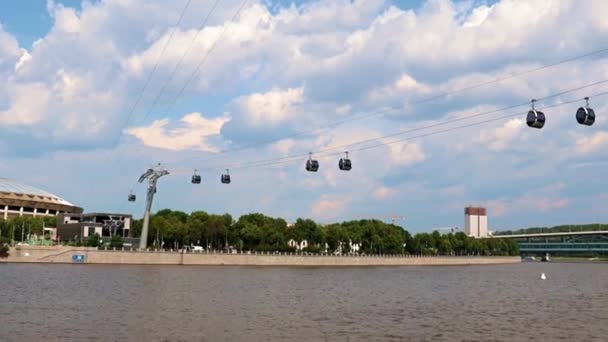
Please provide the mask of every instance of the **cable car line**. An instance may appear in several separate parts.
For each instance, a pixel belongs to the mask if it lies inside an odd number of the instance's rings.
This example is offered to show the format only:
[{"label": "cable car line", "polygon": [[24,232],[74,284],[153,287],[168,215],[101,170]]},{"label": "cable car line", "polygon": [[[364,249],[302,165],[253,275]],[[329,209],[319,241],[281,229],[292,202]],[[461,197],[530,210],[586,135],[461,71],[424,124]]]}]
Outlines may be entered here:
[{"label": "cable car line", "polygon": [[[391,145],[397,143],[444,133],[461,129],[469,128],[491,122],[503,120],[516,117],[521,117],[522,113],[520,112],[494,118],[449,128],[443,130],[426,133],[414,136],[411,136],[387,142],[366,146],[351,150],[350,152],[359,152],[378,147]],[[245,169],[259,167],[263,167],[284,164],[305,160],[301,155],[287,160],[282,160],[272,161],[267,163],[254,165],[245,165],[233,167],[232,169]],[[554,108],[574,103],[581,101],[581,98],[576,99],[556,104],[543,107],[542,110],[547,109]],[[344,152],[331,152],[333,153],[317,154],[318,159],[342,154]],[[592,98],[608,95],[608,91],[597,93],[590,96]]]},{"label": "cable car line", "polygon": [[459,90],[445,92],[422,100],[417,103],[422,103],[431,101],[437,98],[447,96],[464,91],[473,89],[492,84],[497,83],[514,78],[522,76],[527,74],[546,69],[578,60],[584,58],[600,54],[606,52],[608,52],[608,48],[605,48],[597,50],[585,54],[576,56],[566,59],[555,62],[550,64],[527,70],[520,72],[513,73],[503,77],[501,77],[488,81],[458,89]]},{"label": "cable car line", "polygon": [[[469,90],[501,82],[507,80],[519,77],[535,72],[550,68],[603,53],[608,52],[608,48],[605,48],[572,57],[549,64],[515,73],[510,74],[506,76],[497,78],[487,81],[467,86],[454,90],[441,93],[417,101],[407,102],[411,105],[426,103],[443,97],[459,93]],[[218,151],[211,157],[203,159],[202,162],[205,162],[221,158],[225,153],[235,152],[249,149],[260,146],[264,146],[274,142],[307,134],[314,134],[328,129],[332,127],[341,125],[348,122],[364,119],[384,114],[392,110],[396,110],[399,108],[390,107],[384,109],[356,116],[328,123],[321,128],[310,131],[300,131],[287,135],[267,140],[261,142],[233,148]]]},{"label": "cable car line", "polygon": [[[492,122],[521,116],[520,112],[499,116],[498,117],[445,129],[426,133],[414,136],[410,136],[403,138],[386,142],[382,142],[374,145],[364,146],[350,151],[352,152],[358,152],[379,147],[391,145],[397,143],[430,136],[472,127]],[[608,95],[608,91],[605,91],[581,98],[579,98],[543,107],[542,110],[546,109],[555,108],[578,102],[584,100],[588,102],[589,98],[593,98]],[[301,161],[303,157],[297,157],[286,160],[282,160],[269,162],[264,164],[250,165],[243,165],[234,168],[236,169],[245,169],[257,167],[261,167],[285,164],[297,161]],[[318,159],[312,159],[313,152],[309,152],[306,164],[306,170],[310,172],[317,172],[320,166]],[[350,161],[348,157],[348,152],[329,152],[327,153],[320,153],[321,158],[333,156],[346,153],[346,159]],[[222,175],[222,183],[230,183],[224,181],[224,175]],[[132,192],[129,195],[129,201],[131,201]],[[341,163],[344,159],[340,159]]]},{"label": "cable car line", "polygon": [[[315,152],[317,153],[322,153],[338,149],[343,149],[362,144],[401,135],[445,125],[495,113],[524,106],[530,104],[527,101],[522,103],[501,108],[474,114],[419,127],[414,128],[393,133],[379,137],[367,139],[355,142],[329,147]],[[600,81],[595,82],[553,94],[538,99],[535,101],[542,101],[557,97],[591,87],[606,83],[608,83],[608,78]],[[297,153],[286,156],[247,162],[237,164],[231,168],[235,168],[246,165],[283,160],[305,156],[308,154],[302,153]],[[214,167],[201,168],[200,171],[206,171],[217,170],[218,166]]]},{"label": "cable car line", "polygon": [[[129,110],[116,138],[112,146],[116,146],[119,142],[122,136],[122,131],[130,122],[137,107],[141,101],[145,92],[150,84],[151,81],[158,68],[161,59],[173,39],[174,34],[178,29],[192,1],[193,0],[187,0],[181,11],[178,19],[170,33],[161,50],[157,56],[152,69],[148,74],[148,76],[131,109]],[[136,195],[131,191],[129,197],[129,201],[135,201]],[[95,183],[91,183],[91,192],[93,189]],[[106,154],[105,158],[107,162],[108,157]]]},{"label": "cable car line", "polygon": [[188,49],[186,49],[172,70],[169,76],[163,84],[153,101],[151,105],[147,110],[144,115],[139,121],[142,122],[148,117],[164,93],[166,89],[176,74],[178,69],[182,64],[186,56],[190,54],[194,47],[194,44],[198,38],[199,34],[203,31],[206,26],[208,21],[212,14],[215,10],[220,0],[216,0],[196,32],[191,41]]},{"label": "cable car line", "polygon": [[[223,26],[219,36],[218,37],[201,60],[188,79],[181,89],[179,91],[172,101],[171,101],[166,109],[166,114],[169,115],[171,110],[178,100],[182,95],[185,90],[195,78],[198,74],[202,66],[204,65],[212,51],[215,49],[218,43],[223,37],[226,31],[227,27],[227,22]],[[244,0],[239,7],[232,17],[230,22],[233,22],[248,2],[250,0]]]},{"label": "cable car line", "polygon": [[[153,76],[157,69],[161,59],[165,52],[179,26],[183,19],[187,9],[189,6],[192,0],[188,0],[182,10],[178,20],[171,31],[163,47],[157,57],[153,67],[148,76],[135,102],[128,113],[126,118],[122,126],[123,128],[128,125],[136,108],[139,104],[146,90],[150,83]],[[119,134],[118,141],[120,138],[121,134]]]},{"label": "cable car line", "polygon": [[[175,74],[178,68],[181,64],[186,56],[190,53],[198,36],[204,29],[209,18],[217,6],[220,0],[216,0],[191,41],[190,45],[190,49],[186,50],[172,71],[169,78],[168,78],[155,98],[152,105],[148,110],[140,121],[144,121],[151,112],[162,95]],[[187,86],[192,80],[206,61],[208,57],[224,34],[226,30],[226,25],[224,25],[222,31],[195,69],[191,76],[175,97],[172,104],[167,108],[170,108],[177,100]],[[231,19],[232,22],[242,10],[249,0],[243,0],[240,6],[234,14]]]}]

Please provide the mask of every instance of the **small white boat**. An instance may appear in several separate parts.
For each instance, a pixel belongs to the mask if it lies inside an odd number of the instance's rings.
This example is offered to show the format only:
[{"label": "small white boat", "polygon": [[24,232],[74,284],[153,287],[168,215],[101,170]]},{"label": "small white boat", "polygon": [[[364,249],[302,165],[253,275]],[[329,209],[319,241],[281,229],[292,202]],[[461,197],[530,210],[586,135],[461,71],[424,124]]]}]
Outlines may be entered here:
[{"label": "small white boat", "polygon": [[540,279],[542,280],[546,280],[546,275],[543,273],[541,273]]}]

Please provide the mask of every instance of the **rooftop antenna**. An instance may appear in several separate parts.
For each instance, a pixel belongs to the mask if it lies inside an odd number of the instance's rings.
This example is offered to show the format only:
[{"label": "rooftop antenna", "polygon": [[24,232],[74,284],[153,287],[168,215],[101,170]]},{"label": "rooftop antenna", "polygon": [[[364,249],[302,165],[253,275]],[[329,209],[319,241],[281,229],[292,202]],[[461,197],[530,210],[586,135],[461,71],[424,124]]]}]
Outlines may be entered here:
[{"label": "rooftop antenna", "polygon": [[149,223],[154,195],[156,191],[157,180],[161,177],[169,174],[169,172],[163,168],[162,168],[160,163],[153,168],[148,169],[146,172],[141,175],[138,181],[140,183],[147,179],[148,181],[148,188],[147,192],[146,205],[144,215],[144,220],[139,245],[139,249],[142,250],[147,248],[147,240],[149,227]]}]

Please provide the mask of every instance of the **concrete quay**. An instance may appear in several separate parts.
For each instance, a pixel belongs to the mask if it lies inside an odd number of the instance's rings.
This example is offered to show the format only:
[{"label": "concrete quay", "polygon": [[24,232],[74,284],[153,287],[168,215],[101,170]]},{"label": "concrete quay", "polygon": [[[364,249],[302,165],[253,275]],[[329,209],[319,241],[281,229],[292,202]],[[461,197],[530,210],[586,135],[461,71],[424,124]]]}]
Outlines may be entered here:
[{"label": "concrete quay", "polygon": [[335,256],[272,254],[232,254],[210,253],[149,252],[98,250],[96,248],[57,246],[51,247],[41,246],[18,246],[12,249],[8,258],[0,259],[0,262],[25,263],[59,263],[82,264],[124,264],[147,265],[203,265],[260,266],[315,266],[319,267],[332,266],[434,266],[504,264],[520,263],[522,259],[518,256],[512,257],[501,257],[455,256],[451,257],[389,256]]}]

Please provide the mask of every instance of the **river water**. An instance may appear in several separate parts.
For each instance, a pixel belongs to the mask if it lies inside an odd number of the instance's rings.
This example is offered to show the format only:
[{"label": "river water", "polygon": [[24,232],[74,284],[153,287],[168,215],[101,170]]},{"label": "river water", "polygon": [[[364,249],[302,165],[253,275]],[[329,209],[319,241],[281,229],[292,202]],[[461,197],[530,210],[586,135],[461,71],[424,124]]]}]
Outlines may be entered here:
[{"label": "river water", "polygon": [[[608,264],[542,263],[523,263],[514,265],[430,267],[380,267],[352,268],[149,266],[17,264],[0,264],[0,341],[106,340],[113,341],[427,341],[605,341],[608,334]],[[541,271],[547,275],[547,280],[540,280]]]}]

